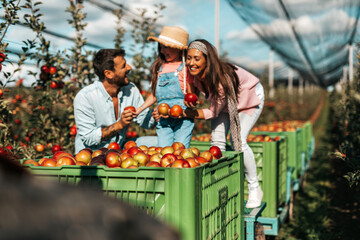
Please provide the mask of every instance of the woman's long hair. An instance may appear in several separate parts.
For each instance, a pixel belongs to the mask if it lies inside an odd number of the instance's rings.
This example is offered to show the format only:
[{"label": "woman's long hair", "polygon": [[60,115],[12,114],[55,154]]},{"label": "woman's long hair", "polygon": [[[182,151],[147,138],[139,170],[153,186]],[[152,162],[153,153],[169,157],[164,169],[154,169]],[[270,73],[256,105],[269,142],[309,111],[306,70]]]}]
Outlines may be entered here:
[{"label": "woman's long hair", "polygon": [[[161,52],[161,47],[159,43],[158,46],[158,55],[156,59],[154,61],[151,66],[151,87],[152,93],[155,97],[156,88],[158,77],[158,73],[160,68],[166,61],[165,57]],[[185,56],[186,56],[186,54],[185,50],[181,50],[183,51],[179,51]]]},{"label": "woman's long hair", "polygon": [[[236,103],[239,90],[239,86],[240,84],[239,79],[235,71],[236,67],[232,64],[225,62],[220,59],[218,55],[215,47],[207,41],[203,39],[197,39],[196,41],[202,42],[206,46],[207,50],[207,55],[204,54],[206,60],[205,77],[206,85],[208,85],[206,91],[210,91],[206,94],[210,94],[216,101],[222,97],[219,94],[218,87],[221,83],[224,91],[224,96],[231,96]],[[235,92],[235,96],[233,96],[233,91]]]}]

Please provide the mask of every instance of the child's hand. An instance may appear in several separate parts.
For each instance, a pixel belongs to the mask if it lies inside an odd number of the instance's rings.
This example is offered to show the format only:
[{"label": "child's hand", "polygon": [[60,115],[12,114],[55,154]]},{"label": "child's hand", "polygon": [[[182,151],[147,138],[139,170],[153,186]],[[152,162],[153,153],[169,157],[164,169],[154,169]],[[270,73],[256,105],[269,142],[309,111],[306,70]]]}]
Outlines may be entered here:
[{"label": "child's hand", "polygon": [[152,113],[152,116],[155,120],[157,123],[159,121],[161,117],[159,113],[158,112],[157,108],[155,108]]}]

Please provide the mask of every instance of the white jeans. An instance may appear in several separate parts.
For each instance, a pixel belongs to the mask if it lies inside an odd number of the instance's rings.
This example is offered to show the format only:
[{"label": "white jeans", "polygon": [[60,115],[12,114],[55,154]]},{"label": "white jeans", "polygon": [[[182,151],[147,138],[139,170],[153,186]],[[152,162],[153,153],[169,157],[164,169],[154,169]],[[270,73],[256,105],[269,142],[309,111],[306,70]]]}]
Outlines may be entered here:
[{"label": "white jeans", "polygon": [[[248,182],[248,187],[251,188],[259,186],[257,178],[257,172],[255,160],[254,155],[252,150],[247,143],[247,138],[259,117],[262,111],[264,104],[264,91],[263,86],[259,83],[255,86],[255,91],[261,102],[256,108],[254,112],[251,116],[245,113],[239,113],[240,122],[241,128],[241,135],[242,149],[244,156],[245,176]],[[230,127],[229,114],[225,112],[221,112],[218,117],[211,119],[211,126],[212,130],[211,135],[211,146],[217,145],[222,151],[225,151],[226,141],[226,137]]]}]

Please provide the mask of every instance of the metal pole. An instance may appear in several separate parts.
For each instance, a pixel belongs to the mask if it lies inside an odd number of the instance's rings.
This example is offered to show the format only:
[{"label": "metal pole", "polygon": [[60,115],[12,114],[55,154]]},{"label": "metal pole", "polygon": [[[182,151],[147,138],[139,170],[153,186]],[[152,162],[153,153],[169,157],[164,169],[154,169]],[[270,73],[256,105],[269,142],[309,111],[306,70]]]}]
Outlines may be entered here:
[{"label": "metal pole", "polygon": [[220,0],[215,0],[215,46],[217,50],[219,55],[220,55],[220,46],[219,29],[220,12]]},{"label": "metal pole", "polygon": [[288,75],[288,94],[291,95],[292,95],[293,91],[293,73],[291,69],[292,68],[289,68]]},{"label": "metal pole", "polygon": [[269,64],[269,98],[271,98],[271,100],[274,96],[274,58],[274,53],[272,49],[270,49]]},{"label": "metal pole", "polygon": [[352,43],[349,47],[349,82],[351,83],[353,80],[353,47]]}]

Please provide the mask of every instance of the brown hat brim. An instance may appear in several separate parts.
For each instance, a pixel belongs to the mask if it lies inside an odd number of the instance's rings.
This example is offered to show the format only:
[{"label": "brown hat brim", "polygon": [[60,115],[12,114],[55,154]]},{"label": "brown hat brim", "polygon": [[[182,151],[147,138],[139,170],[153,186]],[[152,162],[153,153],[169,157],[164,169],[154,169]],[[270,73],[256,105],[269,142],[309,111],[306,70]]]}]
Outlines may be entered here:
[{"label": "brown hat brim", "polygon": [[178,44],[171,42],[170,42],[164,39],[160,39],[156,37],[152,36],[151,36],[146,39],[149,41],[156,41],[161,44],[168,47],[175,48],[181,50],[185,50],[189,47],[186,45],[185,46],[183,45]]}]

